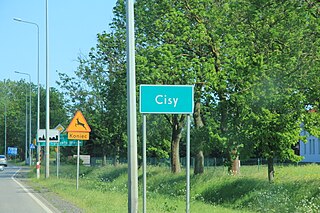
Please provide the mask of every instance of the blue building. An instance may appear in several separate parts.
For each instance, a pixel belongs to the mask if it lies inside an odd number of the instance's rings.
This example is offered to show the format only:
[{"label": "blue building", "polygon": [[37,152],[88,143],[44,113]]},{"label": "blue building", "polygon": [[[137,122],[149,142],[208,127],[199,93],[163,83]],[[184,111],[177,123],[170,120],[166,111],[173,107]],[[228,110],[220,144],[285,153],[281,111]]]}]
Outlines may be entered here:
[{"label": "blue building", "polygon": [[299,142],[300,150],[300,156],[302,156],[305,158],[300,162],[309,162],[320,163],[320,139],[314,136],[310,135],[307,131],[303,130],[302,130],[300,134],[302,136],[306,136],[307,138],[306,144],[302,141]]}]

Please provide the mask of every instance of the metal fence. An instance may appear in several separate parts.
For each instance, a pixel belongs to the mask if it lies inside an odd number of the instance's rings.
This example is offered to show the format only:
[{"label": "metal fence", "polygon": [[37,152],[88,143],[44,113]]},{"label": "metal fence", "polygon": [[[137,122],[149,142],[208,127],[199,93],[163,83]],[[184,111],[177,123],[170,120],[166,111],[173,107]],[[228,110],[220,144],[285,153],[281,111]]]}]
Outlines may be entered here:
[{"label": "metal fence", "polygon": [[[216,167],[220,167],[225,165],[226,163],[226,159],[224,158],[212,158],[206,157],[208,158],[204,158],[204,167],[209,167],[207,168]],[[147,164],[150,165],[156,166],[171,167],[171,162],[170,158],[166,159],[148,158],[147,159]],[[252,159],[241,160],[241,165],[254,165],[258,166],[267,164],[267,160],[264,158],[250,158]],[[90,161],[91,166],[103,166],[103,158],[101,157],[91,157],[91,163]],[[295,165],[304,164],[302,163],[296,163],[288,161],[279,161],[275,158],[274,163],[276,165]],[[106,161],[106,165],[113,165],[116,163],[115,162],[114,158],[107,158]],[[127,159],[125,158],[120,158],[117,163],[121,164],[125,164],[127,163]],[[184,157],[179,159],[182,167],[185,167],[185,163],[186,161]],[[190,166],[194,168],[195,158],[191,158],[190,165]],[[139,160],[139,166],[142,162],[142,160]]]}]

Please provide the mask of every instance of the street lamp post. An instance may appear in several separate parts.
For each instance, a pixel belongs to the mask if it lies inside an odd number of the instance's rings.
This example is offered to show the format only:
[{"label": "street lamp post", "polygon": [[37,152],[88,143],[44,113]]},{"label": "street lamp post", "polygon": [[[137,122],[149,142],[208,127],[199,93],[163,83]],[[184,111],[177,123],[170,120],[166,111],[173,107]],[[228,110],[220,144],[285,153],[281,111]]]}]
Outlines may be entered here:
[{"label": "street lamp post", "polygon": [[138,213],[138,179],[137,146],[137,135],[136,128],[137,130],[136,111],[136,82],[135,75],[136,77],[135,66],[135,51],[134,28],[134,0],[128,0],[126,4],[126,8],[127,20],[126,24],[127,34],[127,39],[126,43],[127,49],[127,96],[127,115],[128,149],[128,208],[128,212],[134,213]]},{"label": "street lamp post", "polygon": [[[5,127],[4,132],[4,153],[6,157],[7,155],[7,147],[6,149],[7,145],[7,125],[6,127],[7,121],[7,98],[5,98],[4,107],[5,112],[4,113],[4,129]],[[7,95],[7,91],[6,82],[4,79],[4,85],[5,93],[3,93]]]},{"label": "street lamp post", "polygon": [[32,159],[31,152],[31,148],[30,146],[32,142],[31,133],[31,78],[30,74],[22,72],[15,71],[15,73],[26,75],[29,77],[29,165],[31,166],[32,161],[30,160]]},{"label": "street lamp post", "polygon": [[27,164],[28,143],[28,100],[27,96],[28,92],[26,89],[26,100],[25,107],[26,105],[25,109],[26,107],[25,115],[26,113],[25,122],[26,129],[25,134],[25,164]]},{"label": "street lamp post", "polygon": [[48,15],[48,0],[46,0],[46,25],[45,23],[46,29],[46,40],[46,65],[46,137],[45,160],[46,164],[45,168],[45,177],[48,178],[49,178],[50,171],[49,167],[50,153],[49,135],[50,123],[50,94],[49,75],[49,53],[48,36],[49,32],[48,23],[49,22]]},{"label": "street lamp post", "polygon": [[7,114],[6,102],[5,101],[5,107],[4,105],[5,109],[4,121],[5,125],[4,140],[4,147],[5,151],[4,149],[5,156],[7,156],[7,147],[6,149],[7,145],[7,125],[6,127],[7,121],[7,116],[6,118]]},{"label": "street lamp post", "polygon": [[5,94],[4,101],[4,154],[6,157],[7,153],[6,149],[7,135],[7,126],[6,128],[7,118],[7,92],[6,81],[4,78],[4,87],[2,91],[1,89],[1,93]]},{"label": "street lamp post", "polygon": [[[40,65],[40,59],[39,55],[40,50],[39,33],[39,25],[33,22],[28,21],[20,19],[21,18],[13,18],[13,20],[24,23],[30,24],[36,26],[37,30],[37,50],[38,48],[37,55],[37,131],[36,135],[37,135],[40,128],[40,82],[39,77],[40,73],[39,69]],[[37,149],[37,161],[40,161],[40,147],[38,144]]]}]

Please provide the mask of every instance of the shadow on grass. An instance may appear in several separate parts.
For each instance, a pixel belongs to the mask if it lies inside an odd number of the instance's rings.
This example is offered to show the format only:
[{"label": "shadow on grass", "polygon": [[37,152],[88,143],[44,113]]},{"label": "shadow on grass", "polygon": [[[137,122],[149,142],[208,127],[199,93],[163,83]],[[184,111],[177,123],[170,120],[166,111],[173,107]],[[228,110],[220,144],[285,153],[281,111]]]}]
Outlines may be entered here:
[{"label": "shadow on grass", "polygon": [[104,172],[104,173],[99,176],[99,179],[104,182],[112,182],[122,175],[122,174],[127,173],[128,169],[129,168],[123,167],[119,168],[116,168],[112,170]]},{"label": "shadow on grass", "polygon": [[[147,186],[149,192],[153,192],[165,195],[175,196],[185,195],[185,176],[181,176],[181,175],[177,176],[173,174],[170,174],[166,176],[159,174],[158,178],[157,175],[158,172],[154,172],[152,178],[147,178],[147,182],[148,182]],[[139,177],[139,182],[141,182],[142,184],[143,178],[141,174]]]},{"label": "shadow on grass", "polygon": [[201,193],[202,197],[205,202],[219,204],[230,204],[234,203],[238,200],[244,198],[242,197],[246,195],[253,191],[258,190],[262,188],[264,188],[267,183],[268,182],[254,179],[243,178],[228,182],[224,182],[223,184],[213,186],[208,188]]}]

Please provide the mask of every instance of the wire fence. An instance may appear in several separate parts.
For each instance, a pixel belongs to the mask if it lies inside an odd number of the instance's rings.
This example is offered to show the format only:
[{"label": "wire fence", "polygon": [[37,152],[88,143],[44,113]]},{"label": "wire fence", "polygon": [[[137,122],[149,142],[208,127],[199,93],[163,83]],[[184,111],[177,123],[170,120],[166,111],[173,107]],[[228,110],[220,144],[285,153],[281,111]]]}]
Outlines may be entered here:
[{"label": "wire fence", "polygon": [[[217,167],[226,166],[226,158],[212,158],[206,157],[208,158],[204,158],[204,167],[211,168]],[[147,165],[160,166],[167,167],[171,168],[171,162],[170,158],[166,159],[148,158],[147,159]],[[112,165],[116,164],[114,158],[107,158],[105,164],[103,162],[103,158],[101,157],[91,157],[90,164],[91,166],[95,166]],[[267,159],[263,158],[252,158],[250,159],[242,160],[240,161],[241,165],[249,165],[254,166],[254,165],[258,166],[267,165]],[[279,161],[276,159],[274,159],[274,164],[277,165],[283,165],[281,166],[290,165],[301,165],[306,163],[299,162],[297,163],[289,161]],[[117,163],[121,164],[125,164],[127,163],[127,159],[125,158],[121,158],[117,160]],[[180,163],[182,167],[185,167],[186,163],[186,159],[183,157],[184,158],[180,158]],[[190,165],[192,167],[194,167],[195,162],[195,158],[191,158]],[[141,165],[143,161],[139,161],[139,165]]]}]

